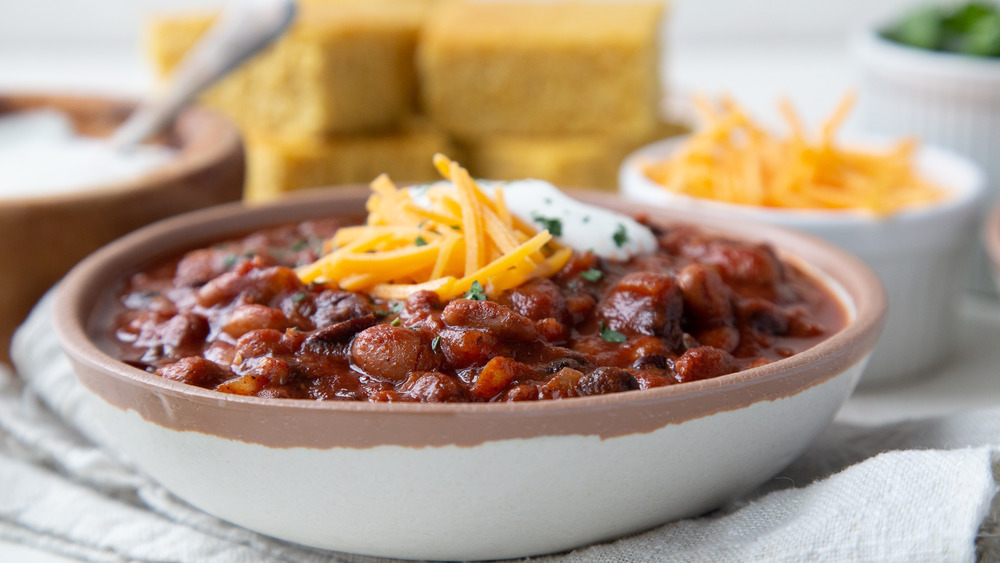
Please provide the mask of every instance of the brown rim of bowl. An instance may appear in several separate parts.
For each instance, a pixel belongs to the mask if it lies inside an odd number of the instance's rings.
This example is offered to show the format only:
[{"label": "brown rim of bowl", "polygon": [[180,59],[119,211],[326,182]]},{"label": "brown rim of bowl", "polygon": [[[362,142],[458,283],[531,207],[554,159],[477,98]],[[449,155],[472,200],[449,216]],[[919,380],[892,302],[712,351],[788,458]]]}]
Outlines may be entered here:
[{"label": "brown rim of bowl", "polygon": [[60,284],[54,304],[55,330],[83,385],[120,410],[133,410],[148,421],[177,431],[191,431],[273,447],[362,448],[385,445],[418,447],[451,445],[470,446],[493,440],[570,435],[598,435],[601,439],[653,431],[666,425],[788,397],[829,380],[863,360],[874,347],[888,306],[881,282],[862,261],[823,241],[779,228],[748,222],[729,223],[686,212],[682,215],[629,204],[609,194],[575,192],[580,199],[669,222],[696,222],[711,230],[753,240],[774,241],[785,256],[805,256],[808,263],[839,284],[854,303],[843,304],[852,319],[847,327],[823,342],[799,354],[765,366],[710,379],[666,387],[591,397],[519,403],[383,403],[258,398],[230,395],[167,380],[121,363],[99,349],[86,332],[99,297],[128,273],[183,250],[262,227],[320,216],[361,212],[368,192],[364,188],[344,187],[296,195],[268,205],[227,204],[164,220],[115,241],[81,262]]},{"label": "brown rim of bowl", "polygon": [[982,228],[981,237],[985,248],[992,261],[992,268],[1000,281],[1000,201],[997,201],[990,212]]},{"label": "brown rim of bowl", "polygon": [[[224,156],[240,149],[242,141],[239,131],[234,124],[222,115],[212,110],[196,106],[185,109],[155,141],[178,150],[177,157],[139,177],[85,189],[4,199],[5,205],[28,204],[35,205],[51,201],[67,204],[76,201],[89,201],[102,196],[113,197],[123,191],[139,191],[152,189],[164,183],[176,181],[222,160]],[[135,109],[136,102],[112,97],[56,95],[25,93],[0,93],[0,115],[15,112],[48,109],[54,109],[66,112],[77,126],[83,115],[101,115],[100,131],[90,131],[86,133],[109,133]]]}]

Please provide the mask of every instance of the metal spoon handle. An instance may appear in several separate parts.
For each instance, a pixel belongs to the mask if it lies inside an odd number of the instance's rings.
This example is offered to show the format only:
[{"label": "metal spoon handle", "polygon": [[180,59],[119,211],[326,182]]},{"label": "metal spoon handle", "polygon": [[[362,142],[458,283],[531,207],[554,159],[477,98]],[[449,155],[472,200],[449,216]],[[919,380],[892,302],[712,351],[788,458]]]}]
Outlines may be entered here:
[{"label": "metal spoon handle", "polygon": [[296,8],[294,0],[231,0],[210,28],[181,61],[165,85],[150,98],[144,101],[110,137],[111,146],[123,151],[136,145],[157,132],[184,106],[205,89],[282,34],[294,19]]}]

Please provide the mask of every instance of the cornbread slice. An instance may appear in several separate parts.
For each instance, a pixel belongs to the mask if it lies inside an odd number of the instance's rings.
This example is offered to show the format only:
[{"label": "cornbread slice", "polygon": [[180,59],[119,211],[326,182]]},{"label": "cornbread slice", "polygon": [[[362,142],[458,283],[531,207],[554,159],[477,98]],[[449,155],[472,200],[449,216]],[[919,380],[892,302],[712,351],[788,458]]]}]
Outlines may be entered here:
[{"label": "cornbread slice", "polygon": [[368,183],[384,171],[397,183],[436,181],[440,177],[432,165],[432,156],[436,153],[454,154],[455,150],[447,136],[429,124],[421,122],[394,133],[289,139],[250,135],[247,139],[248,163],[248,177],[244,197],[250,201],[260,201],[274,198],[285,192],[312,187],[351,183]]},{"label": "cornbread slice", "polygon": [[[303,136],[387,129],[412,114],[415,108],[416,74],[414,60],[417,37],[431,1],[377,0],[311,0],[301,4],[297,20],[288,34],[210,90],[203,98],[206,103],[222,111],[246,128],[283,136]],[[213,16],[209,14],[160,17],[150,24],[148,49],[160,74],[167,74],[209,26]]]},{"label": "cornbread slice", "polygon": [[658,74],[659,40],[664,3],[656,0],[611,2],[558,0],[542,2],[496,0],[488,2],[458,1],[442,5],[427,22],[417,54],[424,108],[443,128],[463,139],[482,139],[497,135],[544,135],[597,134],[638,137],[647,134],[657,115],[661,87]]},{"label": "cornbread slice", "polygon": [[546,180],[560,186],[616,191],[619,166],[629,153],[643,145],[658,139],[674,136],[687,131],[684,127],[674,124],[659,124],[654,133],[640,138],[626,139],[601,135],[583,135],[536,137],[528,136],[501,136],[463,145],[469,169],[475,176],[490,179],[532,178]]}]

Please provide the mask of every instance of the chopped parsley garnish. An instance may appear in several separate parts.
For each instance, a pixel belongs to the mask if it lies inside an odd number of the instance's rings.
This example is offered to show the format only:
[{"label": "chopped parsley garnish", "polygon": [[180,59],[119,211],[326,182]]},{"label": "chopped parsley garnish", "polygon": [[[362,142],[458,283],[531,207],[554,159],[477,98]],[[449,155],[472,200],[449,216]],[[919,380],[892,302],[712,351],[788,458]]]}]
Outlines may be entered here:
[{"label": "chopped parsley garnish", "polygon": [[403,308],[403,302],[394,300],[389,302],[389,310],[391,313],[398,314],[402,312]]},{"label": "chopped parsley garnish", "polygon": [[390,323],[390,326],[400,326],[401,322],[400,318],[399,317],[395,317]]},{"label": "chopped parsley garnish", "polygon": [[295,302],[300,302],[306,298],[306,294],[304,293],[297,293],[292,297],[292,301]]},{"label": "chopped parsley garnish", "polygon": [[580,277],[590,282],[596,282],[603,277],[603,272],[600,270],[595,268],[591,268],[580,273]]},{"label": "chopped parsley garnish", "polygon": [[375,309],[374,313],[376,317],[380,318],[384,318],[390,314],[389,311],[379,309]]},{"label": "chopped parsley garnish", "polygon": [[421,236],[418,236],[415,240],[415,246],[419,247],[424,246],[428,244],[426,240]]},{"label": "chopped parsley garnish", "polygon": [[237,254],[229,254],[225,256],[223,263],[224,267],[228,268],[232,266],[237,262],[238,258]]},{"label": "chopped parsley garnish", "polygon": [[478,301],[483,301],[488,300],[483,287],[478,280],[472,282],[470,289],[463,296],[464,299],[468,299]]},{"label": "chopped parsley garnish", "polygon": [[291,248],[292,251],[298,252],[304,250],[309,246],[308,242],[304,240],[300,240],[294,244]]},{"label": "chopped parsley garnish", "polygon": [[439,349],[441,340],[441,336],[436,336],[432,341],[431,345],[432,351],[437,352]]},{"label": "chopped parsley garnish", "polygon": [[463,228],[459,225],[450,225],[451,229],[458,231],[459,231]]},{"label": "chopped parsley garnish", "polygon": [[621,248],[629,239],[624,224],[619,223],[617,228],[612,237],[617,247]]},{"label": "chopped parsley garnish", "polygon": [[606,327],[603,320],[600,324],[600,332],[601,338],[605,341],[615,343],[624,343],[627,339],[625,335],[619,332]]},{"label": "chopped parsley garnish", "polygon": [[549,218],[539,215],[534,215],[533,220],[541,224],[545,230],[547,230],[553,236],[561,236],[562,232],[562,223],[560,219],[556,218]]}]

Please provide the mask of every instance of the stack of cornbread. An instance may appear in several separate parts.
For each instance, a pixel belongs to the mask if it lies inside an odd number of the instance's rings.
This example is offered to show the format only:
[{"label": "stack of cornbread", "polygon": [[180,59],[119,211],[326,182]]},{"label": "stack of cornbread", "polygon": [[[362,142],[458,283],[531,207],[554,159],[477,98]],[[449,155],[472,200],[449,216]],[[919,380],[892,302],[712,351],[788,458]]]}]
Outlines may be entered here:
[{"label": "stack of cornbread", "polygon": [[[632,149],[677,130],[660,119],[659,38],[664,7],[662,0],[610,1],[415,0],[300,0],[298,20],[285,37],[209,91],[202,101],[230,115],[245,131],[249,165],[246,198],[260,201],[290,190],[333,184],[365,182],[386,171],[399,183],[436,179],[430,156],[439,151],[465,161],[474,175],[487,178],[535,177],[564,185],[613,189],[618,162]],[[150,49],[159,73],[166,76],[211,23],[211,14],[163,17],[151,25]]]}]

